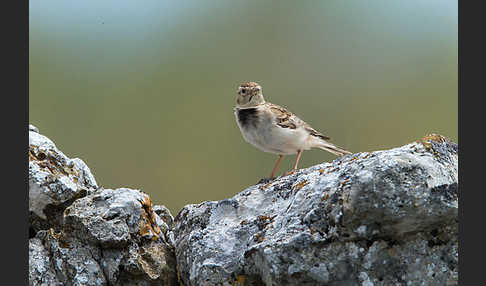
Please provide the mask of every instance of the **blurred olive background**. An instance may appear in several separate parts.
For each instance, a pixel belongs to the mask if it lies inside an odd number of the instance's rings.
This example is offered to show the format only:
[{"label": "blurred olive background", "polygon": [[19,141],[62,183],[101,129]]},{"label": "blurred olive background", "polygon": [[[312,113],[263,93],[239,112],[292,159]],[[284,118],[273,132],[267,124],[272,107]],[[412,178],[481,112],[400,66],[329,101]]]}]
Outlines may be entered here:
[{"label": "blurred olive background", "polygon": [[[380,150],[400,146],[434,132],[458,141],[457,70],[457,1],[447,0],[301,1],[51,1],[30,0],[29,82],[30,86],[29,121],[53,141],[66,155],[83,159],[89,166],[99,184],[105,188],[132,187],[148,192],[155,203],[167,205],[174,216],[186,204],[227,198],[268,176],[278,157],[258,150],[244,141],[236,124],[233,113],[237,86],[244,81],[259,81],[267,101],[285,106],[332,139],[334,143],[355,152]],[[335,159],[334,155],[320,150],[305,151],[299,167],[303,168]],[[280,174],[292,167],[295,156],[286,156],[279,170]]]}]

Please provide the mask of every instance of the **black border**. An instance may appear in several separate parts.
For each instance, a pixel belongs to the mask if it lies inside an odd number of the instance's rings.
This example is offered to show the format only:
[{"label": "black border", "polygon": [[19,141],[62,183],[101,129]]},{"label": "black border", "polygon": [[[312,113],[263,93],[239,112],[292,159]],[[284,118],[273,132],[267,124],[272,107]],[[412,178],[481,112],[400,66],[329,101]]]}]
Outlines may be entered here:
[{"label": "black border", "polygon": [[[485,214],[484,183],[475,184],[474,180],[480,179],[483,175],[484,167],[480,166],[476,167],[472,161],[475,157],[480,159],[484,148],[484,142],[481,135],[485,133],[484,124],[485,120],[483,116],[484,112],[481,99],[484,95],[484,67],[484,53],[485,49],[484,40],[484,9],[479,5],[475,6],[470,4],[481,3],[476,1],[458,1],[458,103],[459,113],[458,122],[459,170],[458,174],[459,178],[459,285],[480,285],[483,280],[484,264],[484,254],[486,250],[485,240],[483,235]],[[478,110],[472,110],[474,101]]]},{"label": "black border", "polygon": [[[7,157],[3,160],[2,177],[2,191],[3,201],[1,209],[2,227],[2,240],[4,263],[2,281],[9,281],[5,284],[16,285],[28,285],[28,202],[28,115],[29,108],[28,104],[29,48],[29,1],[8,1],[3,3],[1,19],[2,33],[2,96],[2,106],[1,119],[3,124],[2,137],[2,155]],[[16,282],[9,284],[11,280]]]}]

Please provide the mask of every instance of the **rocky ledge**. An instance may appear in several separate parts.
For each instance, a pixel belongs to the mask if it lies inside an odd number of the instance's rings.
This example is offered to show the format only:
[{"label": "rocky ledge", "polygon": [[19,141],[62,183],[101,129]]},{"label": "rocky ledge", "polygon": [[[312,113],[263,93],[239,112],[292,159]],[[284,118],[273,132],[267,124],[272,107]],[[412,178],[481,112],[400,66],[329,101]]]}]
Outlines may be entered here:
[{"label": "rocky ledge", "polygon": [[56,148],[53,142],[39,133],[35,127],[29,126],[29,214],[30,227],[29,250],[29,285],[178,285],[175,264],[173,236],[171,228],[173,218],[164,207],[158,207],[159,213],[155,212],[148,195],[138,190],[123,188],[112,190],[99,187],[89,169],[82,160],[69,158]]},{"label": "rocky ledge", "polygon": [[364,285],[458,285],[458,145],[439,135],[431,134],[405,146],[388,150],[347,155],[330,162],[299,170],[294,174],[252,186],[228,199],[185,206],[174,219],[165,206],[153,206],[148,195],[139,190],[123,188],[113,190],[99,187],[89,169],[80,159],[70,159],[55,147],[54,143],[29,126],[29,210],[30,214],[29,265],[29,285]]}]

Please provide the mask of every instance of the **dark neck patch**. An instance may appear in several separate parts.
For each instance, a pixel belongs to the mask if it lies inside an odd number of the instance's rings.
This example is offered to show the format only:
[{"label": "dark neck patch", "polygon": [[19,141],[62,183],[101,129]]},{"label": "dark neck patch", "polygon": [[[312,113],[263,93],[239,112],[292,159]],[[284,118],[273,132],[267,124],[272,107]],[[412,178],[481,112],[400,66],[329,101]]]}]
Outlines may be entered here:
[{"label": "dark neck patch", "polygon": [[239,122],[242,127],[247,128],[250,124],[254,127],[256,127],[258,120],[258,110],[255,108],[249,108],[247,109],[239,109],[237,110],[237,114]]}]

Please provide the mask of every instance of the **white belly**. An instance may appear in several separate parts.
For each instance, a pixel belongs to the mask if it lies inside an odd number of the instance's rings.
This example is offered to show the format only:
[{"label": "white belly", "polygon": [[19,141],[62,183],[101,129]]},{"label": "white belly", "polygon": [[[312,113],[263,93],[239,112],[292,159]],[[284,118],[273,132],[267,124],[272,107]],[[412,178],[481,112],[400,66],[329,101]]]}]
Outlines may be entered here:
[{"label": "white belly", "polygon": [[265,152],[267,152],[284,155],[296,154],[300,150],[306,150],[310,149],[306,144],[308,133],[302,128],[293,129],[287,128],[282,128],[276,125],[271,118],[264,118],[257,123],[256,128],[250,125],[244,127],[240,125],[237,117],[237,122],[240,129],[245,140],[259,149]]}]

